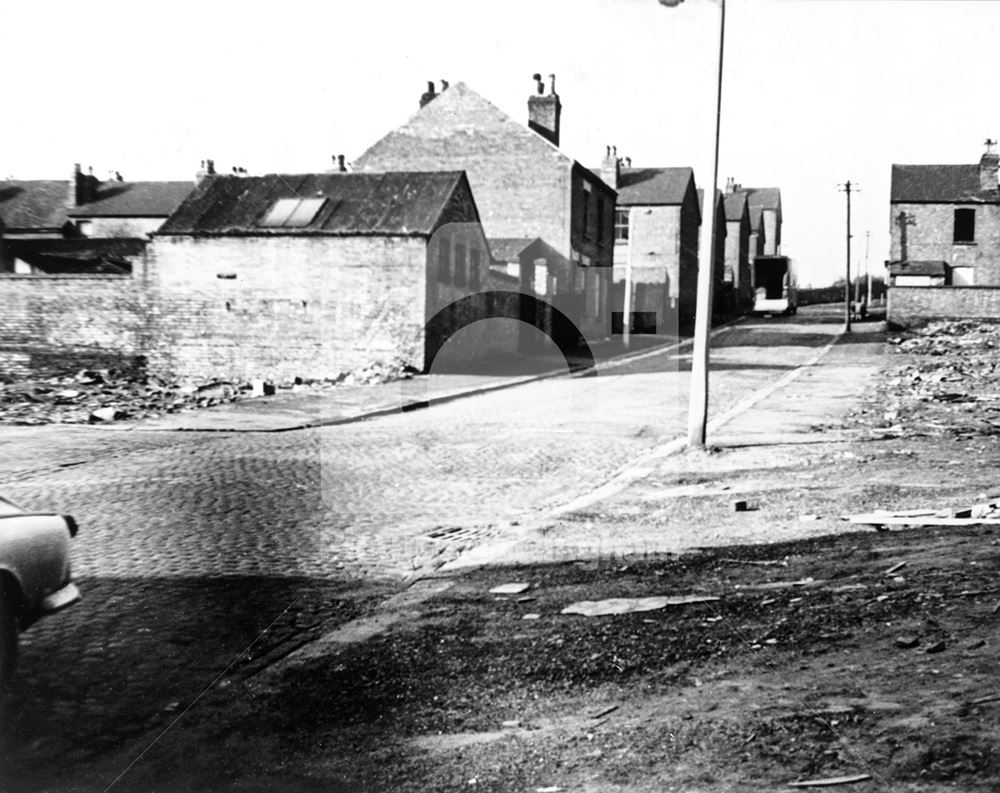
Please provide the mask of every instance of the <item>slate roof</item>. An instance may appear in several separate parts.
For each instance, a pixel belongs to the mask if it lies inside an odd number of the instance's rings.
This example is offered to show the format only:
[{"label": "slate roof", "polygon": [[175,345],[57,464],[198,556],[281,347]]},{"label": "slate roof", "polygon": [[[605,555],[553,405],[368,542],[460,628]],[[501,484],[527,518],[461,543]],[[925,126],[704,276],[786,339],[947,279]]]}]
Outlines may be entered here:
[{"label": "slate roof", "polygon": [[[689,167],[659,167],[655,168],[621,168],[617,185],[618,198],[617,203],[622,206],[641,205],[679,205],[684,202],[687,192],[694,179],[693,169]],[[592,169],[595,174],[600,176],[600,169]]]},{"label": "slate roof", "polygon": [[[435,172],[346,173],[250,176],[207,176],[159,230],[158,235],[326,235],[345,236],[349,235],[418,236],[431,234],[437,226],[450,199],[459,186],[468,182],[463,171]],[[290,198],[327,198],[312,220],[300,227],[264,227],[258,224],[278,200]]]},{"label": "slate roof", "polygon": [[485,157],[499,148],[496,144],[499,139],[515,141],[540,155],[551,156],[570,164],[573,160],[545,138],[498,108],[463,82],[457,82],[418,110],[410,119],[378,140],[352,163],[357,171],[384,170],[387,162],[395,170],[427,170],[429,163],[446,165],[450,139],[462,137],[462,143],[451,156],[474,149]]},{"label": "slate roof", "polygon": [[173,182],[125,182],[109,181],[99,185],[96,199],[86,204],[68,209],[69,217],[166,217],[172,214],[195,187],[193,181]]},{"label": "slate roof", "polygon": [[491,238],[488,239],[491,252],[495,261],[510,262],[518,261],[520,253],[538,238],[534,237],[502,238]]},{"label": "slate roof", "polygon": [[741,221],[745,212],[748,212],[748,205],[746,193],[740,191],[727,193],[724,198],[726,218],[727,221]]},{"label": "slate roof", "polygon": [[775,210],[780,212],[781,207],[780,188],[774,187],[766,187],[764,188],[744,188],[751,212],[763,210]]},{"label": "slate roof", "polygon": [[[703,209],[704,203],[704,188],[697,188],[697,194],[699,207]],[[721,190],[716,189],[716,199],[715,204],[717,210],[721,203],[723,203],[724,196]]]},{"label": "slate roof", "polygon": [[0,217],[8,232],[23,230],[58,229],[67,222],[66,207],[68,192],[68,180],[10,180],[0,182]]},{"label": "slate roof", "polygon": [[921,203],[1000,202],[1000,190],[980,190],[979,164],[939,165],[904,165],[892,164],[890,202]]}]

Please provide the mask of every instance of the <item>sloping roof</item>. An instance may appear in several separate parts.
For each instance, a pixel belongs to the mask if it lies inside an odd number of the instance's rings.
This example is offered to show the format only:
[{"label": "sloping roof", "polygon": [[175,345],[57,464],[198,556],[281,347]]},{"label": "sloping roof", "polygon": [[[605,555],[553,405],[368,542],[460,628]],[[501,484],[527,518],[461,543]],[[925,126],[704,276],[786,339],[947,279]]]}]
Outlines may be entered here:
[{"label": "sloping roof", "polygon": [[942,260],[919,260],[915,261],[904,261],[890,262],[888,266],[889,273],[892,275],[920,275],[943,276],[947,274],[949,267],[948,263]]},{"label": "sloping roof", "polygon": [[766,187],[764,188],[743,188],[747,194],[748,204],[752,212],[755,210],[776,210],[780,211],[781,205],[780,188],[774,187]]},{"label": "sloping roof", "polygon": [[494,260],[498,261],[511,262],[518,261],[520,254],[533,242],[539,238],[527,237],[520,237],[518,238],[489,238],[488,241]]},{"label": "sloping roof", "polygon": [[726,193],[724,200],[726,217],[727,221],[741,221],[745,213],[748,213],[748,206],[747,197],[745,193],[741,191]]},{"label": "sloping roof", "polygon": [[[370,171],[390,168],[398,170],[426,170],[430,167],[450,167],[447,158],[476,148],[484,158],[499,147],[495,144],[499,138],[516,141],[536,152],[558,158],[569,164],[574,161],[548,140],[502,111],[463,82],[457,82],[422,107],[405,123],[387,134],[367,149],[353,164],[357,171]],[[447,141],[462,138],[462,145],[453,148]]]},{"label": "sloping roof", "polygon": [[67,214],[72,217],[86,216],[95,217],[166,217],[173,213],[182,202],[193,190],[195,186],[192,181],[175,182],[122,182],[110,181],[99,184],[96,200],[70,209]]},{"label": "sloping roof", "polygon": [[67,221],[66,206],[68,195],[68,180],[12,180],[0,182],[0,218],[8,231],[23,229],[59,228]]},{"label": "sloping roof", "polygon": [[[689,167],[658,167],[654,168],[624,168],[620,171],[617,188],[619,205],[679,205],[683,203],[694,178],[693,169]],[[596,173],[600,175],[600,169],[596,169]]]},{"label": "sloping roof", "polygon": [[[465,181],[464,172],[348,173],[250,176],[207,176],[161,228],[158,234],[259,235],[428,235],[433,232],[456,188]],[[292,227],[258,225],[278,199],[325,198],[315,215],[303,225]]]},{"label": "sloping roof", "polygon": [[891,171],[891,185],[890,202],[920,203],[993,202],[1000,201],[1000,190],[980,190],[979,164],[939,165],[903,165],[893,164]]},{"label": "sloping roof", "polygon": [[[721,190],[716,189],[715,193],[716,197],[715,204],[717,211],[720,206],[724,204],[724,196]],[[703,210],[704,206],[704,188],[697,188],[697,194],[699,207]]]}]

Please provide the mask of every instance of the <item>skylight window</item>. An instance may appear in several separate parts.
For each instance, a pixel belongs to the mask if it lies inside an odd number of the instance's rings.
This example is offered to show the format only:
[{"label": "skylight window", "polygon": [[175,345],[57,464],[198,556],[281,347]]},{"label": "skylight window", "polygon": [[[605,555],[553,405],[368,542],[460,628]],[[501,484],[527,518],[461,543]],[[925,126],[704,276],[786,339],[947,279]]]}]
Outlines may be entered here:
[{"label": "skylight window", "polygon": [[277,200],[268,212],[259,223],[260,226],[276,228],[300,228],[309,225],[315,218],[326,202],[326,198],[285,198]]}]

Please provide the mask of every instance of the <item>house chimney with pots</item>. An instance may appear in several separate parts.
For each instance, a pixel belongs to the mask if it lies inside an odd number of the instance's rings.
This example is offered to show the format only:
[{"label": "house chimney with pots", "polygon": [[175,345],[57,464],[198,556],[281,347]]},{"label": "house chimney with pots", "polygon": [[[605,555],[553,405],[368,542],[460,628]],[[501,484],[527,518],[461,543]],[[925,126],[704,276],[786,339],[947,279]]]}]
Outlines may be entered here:
[{"label": "house chimney with pots", "polygon": [[730,176],[727,179],[725,192],[727,195],[734,193],[735,189],[735,182],[734,178]]},{"label": "house chimney with pots", "polygon": [[427,81],[427,91],[420,97],[419,106],[422,108],[436,97],[435,86],[433,81]]},{"label": "house chimney with pots", "polygon": [[339,154],[336,156],[337,166],[337,171],[343,173],[347,172],[347,168],[345,162],[345,154]]},{"label": "house chimney with pots", "polygon": [[561,102],[558,95],[555,91],[555,75],[549,75],[550,83],[549,93],[545,93],[545,87],[541,79],[541,75],[536,73],[532,76],[536,83],[536,94],[531,95],[528,100],[529,119],[528,124],[529,128],[546,138],[555,146],[559,146],[560,130]]},{"label": "house chimney with pots", "polygon": [[1000,173],[1000,157],[995,150],[997,142],[988,138],[985,143],[986,147],[986,151],[982,156],[980,161],[979,170],[980,189],[984,191],[988,190],[995,191],[1000,187],[998,183],[998,173]]},{"label": "house chimney with pots", "polygon": [[83,174],[79,163],[75,163],[68,188],[67,200],[68,206],[80,206],[88,203],[96,199],[99,180],[93,173],[93,167],[89,168],[89,174]]},{"label": "house chimney with pots", "polygon": [[205,176],[216,175],[214,160],[210,159],[206,159],[201,161],[199,170],[196,172],[195,181],[196,186]]},{"label": "house chimney with pots", "polygon": [[611,188],[617,190],[620,173],[620,167],[621,161],[617,155],[617,151],[615,146],[606,146],[606,154],[601,166],[601,170],[600,174],[603,181]]}]

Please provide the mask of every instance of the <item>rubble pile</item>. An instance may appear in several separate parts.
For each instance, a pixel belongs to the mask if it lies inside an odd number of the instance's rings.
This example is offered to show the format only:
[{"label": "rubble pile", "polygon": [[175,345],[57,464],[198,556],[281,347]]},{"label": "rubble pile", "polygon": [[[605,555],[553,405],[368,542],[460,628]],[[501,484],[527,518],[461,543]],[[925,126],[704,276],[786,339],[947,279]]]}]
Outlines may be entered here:
[{"label": "rubble pile", "polygon": [[1000,436],[1000,324],[966,320],[941,321],[931,322],[919,330],[888,339],[891,352],[899,361],[888,367],[880,385],[854,417],[863,425],[880,435],[919,436]]},{"label": "rubble pile", "polygon": [[348,386],[367,386],[412,377],[416,369],[377,363],[355,372],[345,372],[328,379],[316,380],[295,379],[276,383],[259,380],[255,382],[214,382],[200,384],[167,380],[151,375],[107,369],[81,370],[72,375],[0,384],[0,424],[16,424],[20,425],[102,423],[125,419],[134,420],[153,417],[168,413],[205,408],[251,397],[273,395],[281,391],[296,393]]}]

